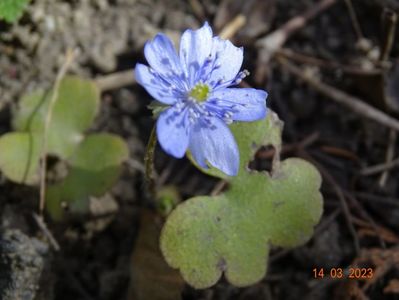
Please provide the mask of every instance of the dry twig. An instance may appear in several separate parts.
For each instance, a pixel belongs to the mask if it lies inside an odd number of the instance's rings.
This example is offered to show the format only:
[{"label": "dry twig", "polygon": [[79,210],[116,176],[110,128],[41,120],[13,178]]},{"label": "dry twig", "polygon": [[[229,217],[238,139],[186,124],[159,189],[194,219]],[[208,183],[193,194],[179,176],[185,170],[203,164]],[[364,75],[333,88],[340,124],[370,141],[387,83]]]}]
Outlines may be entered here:
[{"label": "dry twig", "polygon": [[381,231],[380,227],[376,224],[374,220],[359,201],[350,193],[346,191],[344,191],[345,195],[352,203],[356,209],[363,218],[369,222],[369,226],[374,230],[375,234],[379,240],[381,248],[386,248],[386,245],[384,240],[379,234],[380,230]]},{"label": "dry twig", "polygon": [[[385,10],[383,15],[384,27],[384,38],[383,43],[381,47],[381,52],[380,61],[382,65],[387,61],[391,52],[395,35],[397,20],[397,14],[394,12],[389,10]],[[395,148],[397,137],[397,133],[392,128],[389,134],[388,145],[386,153],[386,163],[390,163],[393,159],[395,154]],[[382,174],[379,180],[379,186],[384,187],[389,176],[389,171],[387,168]],[[387,102],[386,98],[384,102]]]},{"label": "dry twig", "polygon": [[53,92],[49,101],[49,105],[47,111],[44,126],[41,153],[40,181],[40,194],[39,213],[42,217],[45,204],[46,176],[47,160],[48,134],[49,129],[52,117],[53,109],[57,99],[58,98],[59,88],[61,81],[65,75],[69,67],[73,61],[75,56],[77,52],[74,50],[68,49],[66,55],[65,60],[58,73],[53,88]]},{"label": "dry twig", "polygon": [[346,5],[348,9],[351,20],[356,34],[358,39],[359,40],[363,38],[363,36],[360,25],[355,12],[352,1],[350,0],[345,0]]},{"label": "dry twig", "polygon": [[[386,158],[385,163],[388,164],[392,163],[394,158],[396,145],[397,137],[397,132],[392,129],[391,129],[389,134],[388,145],[386,153]],[[388,178],[389,174],[389,168],[385,168],[384,172],[382,173],[378,183],[380,187],[384,187]]]},{"label": "dry twig", "polygon": [[399,158],[397,158],[395,159],[390,161],[386,163],[376,165],[365,168],[364,169],[360,171],[360,175],[367,176],[377,174],[396,167],[399,166]]},{"label": "dry twig", "polygon": [[121,71],[107,75],[102,76],[98,76],[95,80],[96,83],[100,90],[101,92],[106,91],[114,89],[116,89],[129,85],[133,84],[136,82],[134,74],[134,70],[130,69],[129,70]]},{"label": "dry twig", "polygon": [[241,14],[239,14],[221,30],[219,36],[224,39],[230,39],[246,24],[246,20],[247,21],[245,16]]},{"label": "dry twig", "polygon": [[363,192],[356,192],[355,195],[363,200],[371,202],[377,204],[382,204],[391,205],[395,207],[396,209],[399,208],[399,200],[398,198],[394,198],[382,196],[375,195]]},{"label": "dry twig", "polygon": [[335,71],[339,70],[339,71],[350,74],[366,76],[373,76],[381,74],[381,70],[377,69],[365,69],[355,65],[348,65],[342,64],[338,62],[323,59],[311,56],[301,53],[295,52],[291,49],[286,48],[282,48],[275,53],[279,56],[282,56],[290,60],[295,62],[302,63],[319,67]]},{"label": "dry twig", "polygon": [[322,82],[310,75],[305,72],[282,57],[278,57],[277,61],[289,72],[297,77],[301,80],[312,86],[315,90],[337,102],[349,108],[353,111],[378,123],[394,130],[399,131],[399,121],[396,119],[373,107],[367,104],[360,99],[353,96],[349,95],[342,91],[326,84]]},{"label": "dry twig", "polygon": [[316,166],[319,171],[324,179],[329,183],[334,190],[340,202],[345,218],[348,228],[352,236],[354,243],[355,250],[357,254],[360,253],[360,245],[356,230],[352,222],[352,218],[350,210],[345,197],[343,189],[339,185],[335,180],[333,176],[320,164],[312,158],[309,154],[302,150],[302,156]]},{"label": "dry twig", "polygon": [[397,21],[397,14],[394,12],[390,10],[385,10],[384,13],[383,17],[384,27],[384,33],[383,42],[381,46],[380,61],[385,62],[389,57],[389,53],[390,55],[393,45],[395,36]]},{"label": "dry twig", "polygon": [[32,213],[32,215],[38,226],[47,238],[49,240],[50,244],[54,249],[54,250],[59,251],[60,249],[60,247],[58,243],[54,237],[44,221],[42,216],[37,215],[36,213]]},{"label": "dry twig", "polygon": [[[308,21],[312,19],[331,6],[337,1],[335,0],[322,0],[315,5],[304,13],[291,19],[283,25],[278,29],[269,34],[263,38],[257,41],[256,46],[260,48],[259,55],[259,63],[263,66],[267,65],[267,64],[279,49],[281,49],[289,37],[295,32],[301,29],[306,25]],[[264,68],[259,67],[256,75],[257,81],[261,81],[264,77]]]}]

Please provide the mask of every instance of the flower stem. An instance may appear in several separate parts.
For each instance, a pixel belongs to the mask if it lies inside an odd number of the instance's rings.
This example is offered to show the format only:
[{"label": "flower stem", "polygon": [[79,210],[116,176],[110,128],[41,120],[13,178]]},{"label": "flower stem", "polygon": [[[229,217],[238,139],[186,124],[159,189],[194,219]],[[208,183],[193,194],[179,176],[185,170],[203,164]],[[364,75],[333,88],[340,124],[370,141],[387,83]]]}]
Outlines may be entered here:
[{"label": "flower stem", "polygon": [[156,132],[155,127],[156,129],[156,125],[155,124],[151,131],[150,137],[147,145],[144,159],[145,167],[145,176],[147,183],[149,192],[153,192],[155,187],[154,163],[154,156],[155,148],[157,143]]}]

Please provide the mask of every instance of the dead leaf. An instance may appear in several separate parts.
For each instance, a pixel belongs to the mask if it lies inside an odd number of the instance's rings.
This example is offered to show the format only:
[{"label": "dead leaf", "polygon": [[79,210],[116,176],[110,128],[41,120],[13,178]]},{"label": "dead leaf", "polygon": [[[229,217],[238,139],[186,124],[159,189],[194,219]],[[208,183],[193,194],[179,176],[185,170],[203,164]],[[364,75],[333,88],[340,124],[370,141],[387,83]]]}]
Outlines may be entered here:
[{"label": "dead leaf", "polygon": [[159,249],[159,240],[160,230],[163,222],[160,216],[148,210],[142,210],[141,214],[140,227],[139,233],[132,257],[131,274],[131,282],[129,290],[129,300],[177,300],[181,299],[181,293],[184,286],[184,282],[178,271],[171,268],[167,265]]}]

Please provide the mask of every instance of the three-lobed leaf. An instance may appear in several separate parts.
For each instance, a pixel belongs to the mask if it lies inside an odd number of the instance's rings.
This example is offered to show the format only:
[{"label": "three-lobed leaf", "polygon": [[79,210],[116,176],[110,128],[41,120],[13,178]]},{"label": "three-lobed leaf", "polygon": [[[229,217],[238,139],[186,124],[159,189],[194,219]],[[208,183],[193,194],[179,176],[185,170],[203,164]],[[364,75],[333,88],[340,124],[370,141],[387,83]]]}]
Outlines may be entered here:
[{"label": "three-lobed leaf", "polygon": [[[41,91],[35,91],[22,97],[13,116],[13,127],[17,131],[0,136],[0,168],[8,178],[18,183],[33,184],[38,181],[38,169],[43,143],[43,132],[50,99],[54,91],[50,90],[49,92]],[[84,138],[84,131],[90,127],[98,110],[99,100],[99,90],[92,81],[73,76],[67,76],[61,81],[56,101],[53,109],[51,123],[49,123],[47,152],[63,159],[69,158]]]},{"label": "three-lobed leaf", "polygon": [[86,137],[85,132],[92,124],[98,109],[100,95],[99,90],[93,81],[84,79],[74,76],[66,76],[61,82],[57,91],[51,90],[47,92],[43,91],[35,91],[24,96],[19,103],[13,117],[13,127],[17,131],[3,135],[0,139],[0,168],[9,179],[19,183],[34,184],[38,182],[39,162],[42,154],[44,129],[50,101],[55,92],[57,97],[53,108],[51,121],[48,128],[47,143],[47,154],[52,154],[63,161],[68,163],[70,167],[68,174],[64,180],[47,188],[47,208],[54,219],[61,219],[63,215],[62,203],[68,204],[72,211],[86,212],[89,205],[89,197],[94,196],[102,196],[116,181],[121,169],[121,163],[128,158],[128,149],[126,144],[120,137],[110,134],[93,134]]},{"label": "three-lobed leaf", "polygon": [[[271,245],[286,247],[292,247],[306,242],[312,234],[314,225],[319,221],[322,211],[322,197],[319,191],[321,180],[319,173],[312,165],[303,160],[295,158],[288,159],[282,162],[275,161],[272,173],[251,171],[247,167],[255,152],[262,145],[273,145],[278,151],[281,143],[281,123],[271,111],[266,119],[258,122],[233,124],[232,129],[240,149],[240,169],[237,177],[229,177],[230,189],[224,194],[213,197],[196,197],[183,202],[171,213],[165,225],[161,238],[161,249],[167,261],[172,267],[179,268],[186,281],[196,288],[205,288],[215,284],[224,272],[228,281],[237,286],[246,286],[261,280],[266,272],[268,252]],[[206,169],[205,172],[211,175],[224,178],[213,169]]]}]

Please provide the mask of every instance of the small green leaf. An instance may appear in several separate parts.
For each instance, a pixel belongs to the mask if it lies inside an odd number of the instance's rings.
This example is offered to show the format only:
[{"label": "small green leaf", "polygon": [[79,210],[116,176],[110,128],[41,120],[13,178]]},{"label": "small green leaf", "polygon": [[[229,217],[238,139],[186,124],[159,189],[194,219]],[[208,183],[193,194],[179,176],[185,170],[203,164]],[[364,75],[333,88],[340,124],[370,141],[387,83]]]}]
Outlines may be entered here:
[{"label": "small green leaf", "polygon": [[[278,150],[280,149],[282,124],[274,113],[269,112],[268,118],[259,122],[234,124],[232,128],[240,150],[240,169],[237,177],[229,177],[230,189],[222,195],[211,197],[195,197],[180,204],[170,215],[164,227],[161,238],[161,249],[168,263],[175,268],[179,268],[186,281],[195,288],[206,288],[216,283],[224,272],[228,281],[237,286],[245,286],[253,284],[262,279],[266,273],[268,254],[271,246],[292,247],[306,242],[311,236],[314,227],[320,219],[322,211],[322,197],[319,191],[321,178],[317,170],[309,163],[301,159],[291,158],[281,162],[275,160],[272,174],[248,170],[247,166],[259,146],[273,145]],[[218,177],[212,168],[204,171]]]},{"label": "small green leaf", "polygon": [[157,119],[162,112],[169,108],[169,106],[162,103],[154,100],[155,101],[151,101],[151,103],[146,107],[151,110],[153,114],[153,118],[156,119]]},{"label": "small green leaf", "polygon": [[178,190],[176,186],[172,185],[166,185],[168,186],[161,187],[157,189],[156,194],[157,209],[159,213],[163,216],[166,216],[170,214],[173,209],[177,206],[177,204],[181,202],[181,197]]},{"label": "small green leaf", "polygon": [[[94,82],[73,76],[67,76],[61,81],[58,93],[58,97],[54,106],[51,123],[49,127],[48,136],[48,153],[57,155],[63,158],[67,158],[72,154],[76,147],[83,139],[83,132],[91,126],[98,109],[100,93]],[[39,135],[43,135],[44,124],[50,99],[53,91],[46,92],[42,91],[37,91],[24,96],[21,100],[13,119],[13,124],[16,131],[29,131]]]},{"label": "small green leaf", "polygon": [[119,176],[122,162],[127,160],[129,154],[127,146],[123,140],[117,136],[109,134],[92,134],[87,137],[79,146],[70,160],[71,168],[66,178],[61,182],[48,188],[47,199],[47,208],[54,219],[58,219],[62,218],[63,211],[61,205],[63,203],[68,204],[72,211],[79,212],[87,212],[89,196],[100,196],[106,193],[109,188],[111,188]]},{"label": "small green leaf", "polygon": [[21,16],[23,11],[29,2],[29,0],[0,0],[0,19],[3,19],[10,23],[15,21]]},{"label": "small green leaf", "polygon": [[41,145],[39,137],[37,135],[29,133],[10,133],[3,135],[0,139],[0,168],[8,178],[16,182],[31,184],[38,181],[38,175],[37,171],[39,162]]}]

